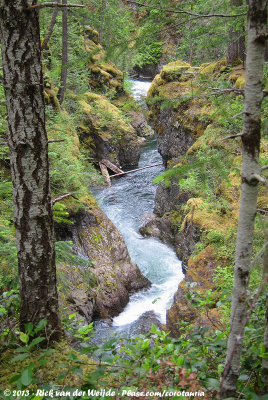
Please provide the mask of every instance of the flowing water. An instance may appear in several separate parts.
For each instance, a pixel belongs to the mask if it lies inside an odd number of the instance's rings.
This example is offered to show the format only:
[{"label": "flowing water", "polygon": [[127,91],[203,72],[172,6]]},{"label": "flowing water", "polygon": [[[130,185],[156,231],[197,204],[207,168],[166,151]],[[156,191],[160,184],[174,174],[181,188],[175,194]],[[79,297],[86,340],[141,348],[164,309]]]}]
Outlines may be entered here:
[{"label": "flowing water", "polygon": [[[161,322],[165,322],[166,309],[170,306],[179,282],[183,279],[181,264],[172,248],[154,238],[144,238],[139,232],[139,228],[142,224],[145,214],[153,212],[156,187],[152,182],[154,178],[162,173],[164,169],[161,165],[153,168],[146,169],[121,177],[112,179],[112,186],[95,191],[95,196],[99,205],[121,232],[128,248],[131,259],[137,264],[142,272],[152,283],[151,288],[139,292],[132,295],[127,306],[118,316],[113,319],[113,331],[129,331],[129,326],[145,312],[151,310],[155,311]],[[138,167],[148,166],[162,161],[158,152],[155,139],[151,139],[144,147],[141,156]],[[134,81],[133,94],[138,100],[147,93],[150,83]]]}]

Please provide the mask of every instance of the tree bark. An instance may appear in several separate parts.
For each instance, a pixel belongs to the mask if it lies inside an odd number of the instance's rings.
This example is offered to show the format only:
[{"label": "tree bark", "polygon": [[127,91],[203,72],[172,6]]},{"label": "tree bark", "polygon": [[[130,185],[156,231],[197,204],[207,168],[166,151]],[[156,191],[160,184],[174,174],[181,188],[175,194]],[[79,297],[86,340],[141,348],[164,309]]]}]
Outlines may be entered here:
[{"label": "tree bark", "polygon": [[[67,14],[67,7],[64,7],[62,11],[62,63],[61,72],[60,87],[58,95],[59,101],[61,105],[63,102],[66,89],[67,77],[67,72],[68,50],[68,35]],[[67,0],[62,0],[62,5],[67,5]]]},{"label": "tree bark", "polygon": [[267,11],[267,0],[249,0],[248,25],[248,37],[246,71],[245,103],[244,108],[244,121],[242,137],[242,172],[241,176],[242,182],[236,249],[235,272],[231,312],[230,330],[227,347],[227,352],[225,368],[222,378],[221,387],[217,398],[222,399],[235,396],[237,381],[240,370],[240,360],[242,348],[243,334],[243,319],[246,312],[246,305],[247,291],[250,273],[252,246],[254,227],[254,222],[257,205],[258,184],[257,180],[252,179],[252,175],[261,173],[258,160],[259,155],[261,120],[261,105],[263,97],[263,72],[264,60],[265,40],[260,40],[258,37],[266,32]]},{"label": "tree bark", "polygon": [[[229,30],[229,39],[227,51],[227,64],[232,66],[236,65],[242,61],[244,64],[245,54],[245,37],[244,28],[240,31],[235,30],[232,25]],[[243,0],[231,0],[231,7],[234,8],[243,4]]]},{"label": "tree bark", "polygon": [[40,36],[38,16],[38,10],[24,10],[37,1],[21,0],[0,0],[0,24],[5,93],[8,121],[8,143],[10,151],[10,160],[13,191],[14,216],[16,232],[21,303],[20,314],[20,328],[24,330],[24,324],[30,322],[35,325],[42,319],[47,318],[46,334],[48,340],[57,340],[60,335],[60,326],[58,308],[58,298],[56,284],[56,274],[53,221],[49,180],[48,145],[45,121],[44,84],[41,63]]}]

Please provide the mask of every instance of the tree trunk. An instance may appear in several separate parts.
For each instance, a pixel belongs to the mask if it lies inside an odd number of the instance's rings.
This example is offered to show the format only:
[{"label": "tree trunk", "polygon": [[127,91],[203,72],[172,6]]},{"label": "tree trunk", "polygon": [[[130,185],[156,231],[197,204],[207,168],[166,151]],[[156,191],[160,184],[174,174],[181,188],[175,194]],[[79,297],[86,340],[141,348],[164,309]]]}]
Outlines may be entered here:
[{"label": "tree trunk", "polygon": [[260,169],[258,160],[259,154],[261,119],[261,105],[263,97],[263,74],[265,41],[258,37],[266,32],[267,10],[267,0],[249,0],[248,25],[248,37],[246,71],[245,105],[244,108],[244,122],[242,138],[242,177],[241,194],[239,216],[237,237],[234,285],[232,301],[231,314],[230,330],[227,347],[227,352],[225,370],[222,377],[221,388],[218,399],[231,397],[235,394],[237,381],[240,370],[240,358],[242,349],[243,331],[243,318],[246,313],[246,302],[248,285],[250,272],[254,223],[257,205],[257,201],[258,187],[257,180],[251,179],[253,174],[260,174]]},{"label": "tree trunk", "polygon": [[[47,48],[48,43],[50,39],[56,22],[56,20],[58,13],[58,7],[54,7],[53,12],[51,19],[50,25],[49,27],[46,35],[42,42],[41,47],[42,50]],[[58,5],[60,2],[60,0],[57,0]]]},{"label": "tree trunk", "polygon": [[[67,7],[62,8],[62,61],[61,74],[60,87],[58,95],[59,101],[61,105],[63,102],[66,89],[67,77],[67,72],[68,50],[68,37],[67,16]],[[62,4],[67,4],[67,0],[62,0]]]},{"label": "tree trunk", "polygon": [[48,144],[45,123],[44,89],[41,62],[40,37],[38,11],[25,9],[37,1],[21,0],[0,0],[0,21],[4,82],[8,120],[8,143],[10,151],[10,160],[13,191],[14,216],[16,232],[21,303],[20,316],[20,328],[24,331],[24,324],[30,322],[35,325],[42,319],[47,318],[47,340],[57,340],[60,335],[60,326],[58,310],[58,298],[57,294],[53,220],[49,179],[48,152]]},{"label": "tree trunk", "polygon": [[[229,39],[227,51],[227,64],[233,66],[238,64],[241,62],[245,63],[244,62],[245,56],[245,36],[244,29],[242,30],[236,30],[232,27],[230,27],[229,32]],[[232,8],[243,5],[243,0],[231,0],[231,6]]]}]

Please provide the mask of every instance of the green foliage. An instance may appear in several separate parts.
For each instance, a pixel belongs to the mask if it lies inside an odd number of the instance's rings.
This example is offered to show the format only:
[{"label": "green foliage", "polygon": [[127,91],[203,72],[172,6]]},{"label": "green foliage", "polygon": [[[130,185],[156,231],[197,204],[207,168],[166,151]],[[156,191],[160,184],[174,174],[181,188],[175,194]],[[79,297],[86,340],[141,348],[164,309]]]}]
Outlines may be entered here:
[{"label": "green foliage", "polygon": [[[194,65],[225,57],[226,53],[229,32],[231,27],[237,32],[236,37],[244,35],[244,27],[246,23],[246,16],[237,18],[225,18],[223,24],[219,18],[200,18],[188,15],[180,16],[180,26],[185,27],[182,38],[179,42],[177,50],[177,58],[187,60],[191,57]],[[211,14],[238,14],[246,11],[244,4],[242,7],[237,6],[233,10],[229,0],[221,0],[216,3],[210,0],[203,1],[201,0],[196,0],[189,2],[179,3],[179,8],[183,8],[187,12],[206,15]]]},{"label": "green foliage", "polygon": [[159,41],[155,42],[152,42],[152,43],[148,41],[148,43],[144,43],[140,46],[139,51],[135,58],[135,64],[136,64],[141,67],[152,64],[157,64],[160,60],[162,53],[163,42]]},{"label": "green foliage", "polygon": [[159,181],[164,180],[165,184],[169,185],[174,177],[178,182],[178,184],[182,190],[190,192],[195,196],[199,197],[200,196],[208,200],[215,200],[217,196],[217,189],[221,181],[227,179],[230,169],[230,159],[228,153],[210,147],[205,143],[197,149],[194,155],[194,159],[190,158],[185,162],[181,163],[178,167],[175,167],[164,172],[164,174],[159,177],[155,178],[154,183],[158,183]]}]

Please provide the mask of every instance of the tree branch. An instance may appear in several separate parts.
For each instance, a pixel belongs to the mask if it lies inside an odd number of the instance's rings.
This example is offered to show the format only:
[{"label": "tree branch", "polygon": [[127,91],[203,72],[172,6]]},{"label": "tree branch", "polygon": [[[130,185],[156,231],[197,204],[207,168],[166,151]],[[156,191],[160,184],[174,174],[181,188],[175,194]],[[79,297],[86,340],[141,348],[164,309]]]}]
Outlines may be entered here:
[{"label": "tree branch", "polygon": [[264,99],[267,95],[268,97],[268,90],[263,90],[263,97]]},{"label": "tree branch", "polygon": [[261,172],[267,169],[268,169],[268,165],[264,165],[266,166],[261,167]]},{"label": "tree branch", "polygon": [[259,181],[261,183],[268,189],[268,184],[266,180],[259,175],[257,174],[253,174],[251,177],[250,182],[254,181],[255,180]]},{"label": "tree branch", "polygon": [[223,138],[222,141],[235,138],[242,137],[243,136],[242,132],[241,134],[237,134],[231,135],[228,136]]},{"label": "tree branch", "polygon": [[242,111],[238,113],[233,116],[232,115],[232,119],[234,119],[238,117],[239,116],[244,114],[244,111]]},{"label": "tree branch", "polygon": [[220,94],[225,93],[230,93],[232,92],[242,94],[240,95],[244,96],[244,89],[230,88],[222,89],[211,87],[209,87],[207,88],[215,91],[215,93],[211,93],[208,95],[214,95],[218,93]]},{"label": "tree branch", "polygon": [[150,9],[155,9],[167,12],[169,12],[177,14],[184,14],[188,15],[193,16],[204,18],[219,17],[224,18],[233,18],[242,16],[246,16],[247,14],[245,11],[244,13],[229,15],[231,14],[198,14],[182,10],[181,9],[177,10],[154,7],[151,7],[147,5],[134,1],[130,0],[126,0],[127,3],[136,4],[136,5]]},{"label": "tree branch", "polygon": [[25,8],[25,10],[30,11],[36,9],[40,9],[46,7],[56,7],[60,8],[71,7],[85,8],[85,5],[79,4],[67,4],[67,5],[55,3],[53,2],[45,2],[45,3],[33,5],[29,7]]},{"label": "tree branch", "polygon": [[48,143],[61,142],[63,142],[67,139],[51,139],[53,140],[48,140]]},{"label": "tree branch", "polygon": [[52,206],[57,202],[58,202],[64,199],[64,198],[71,197],[75,198],[77,201],[78,199],[77,197],[72,194],[74,193],[68,193],[66,194],[61,196],[53,200],[52,201]]},{"label": "tree branch", "polygon": [[266,41],[268,38],[268,33],[263,33],[259,35],[256,37],[257,42],[258,41]]}]

